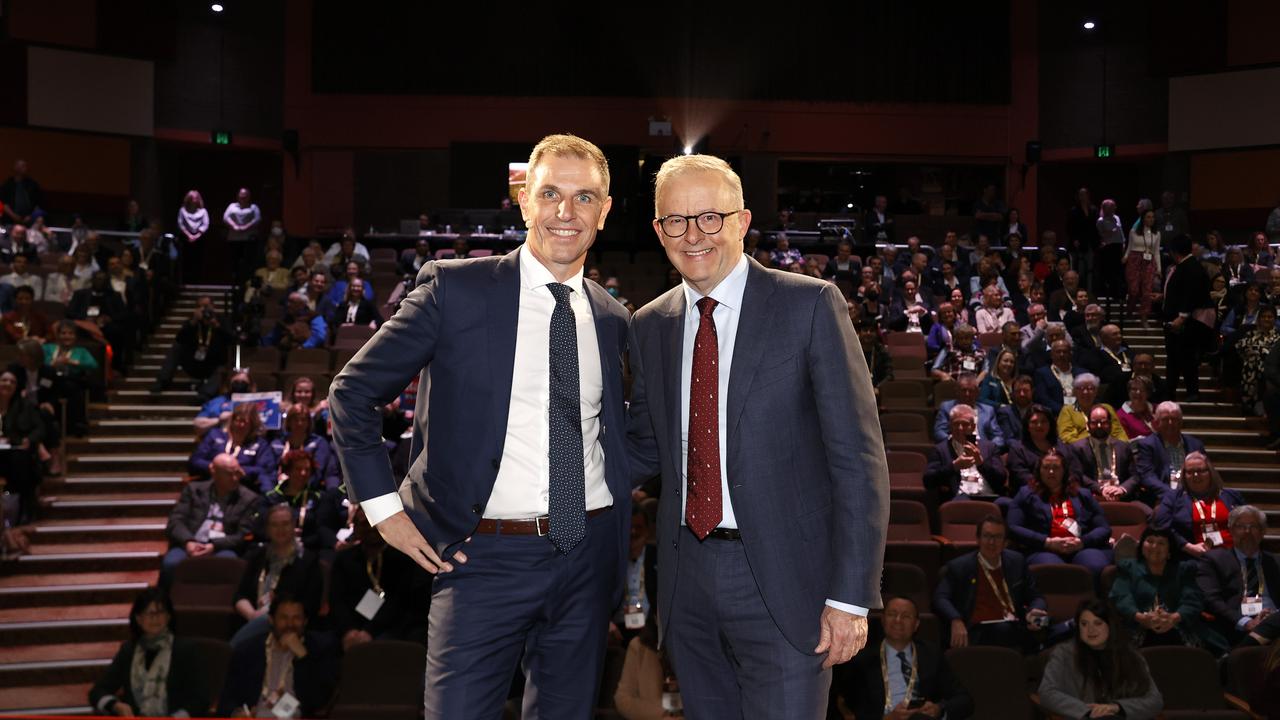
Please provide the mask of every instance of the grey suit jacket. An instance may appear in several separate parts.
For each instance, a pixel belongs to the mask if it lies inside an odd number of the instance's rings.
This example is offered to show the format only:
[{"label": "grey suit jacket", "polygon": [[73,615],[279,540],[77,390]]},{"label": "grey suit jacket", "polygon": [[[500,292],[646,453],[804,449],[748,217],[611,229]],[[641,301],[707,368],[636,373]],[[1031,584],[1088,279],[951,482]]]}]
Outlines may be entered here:
[{"label": "grey suit jacket", "polygon": [[[828,283],[790,273],[767,270],[751,259],[736,338],[726,402],[727,448],[722,462],[727,472],[730,497],[751,568],[769,612],[788,641],[802,652],[811,652],[818,642],[820,616],[826,599],[869,608],[880,607],[880,583],[888,517],[888,473],[870,376],[838,288]],[[664,621],[671,616],[680,543],[699,542],[682,528],[681,365],[685,308],[684,287],[677,286],[637,312],[632,321],[630,355],[633,380],[629,428],[636,482],[660,473],[664,486],[659,505],[659,612]]]}]

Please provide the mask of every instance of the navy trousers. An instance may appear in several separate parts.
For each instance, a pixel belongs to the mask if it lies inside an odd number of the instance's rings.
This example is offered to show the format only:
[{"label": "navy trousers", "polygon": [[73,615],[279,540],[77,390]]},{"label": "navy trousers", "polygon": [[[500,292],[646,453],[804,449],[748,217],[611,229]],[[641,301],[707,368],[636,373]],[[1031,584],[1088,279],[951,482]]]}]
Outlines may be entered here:
[{"label": "navy trousers", "polygon": [[588,519],[585,539],[564,556],[546,538],[533,535],[476,534],[464,548],[468,563],[454,563],[454,571],[435,577],[430,608],[424,716],[429,720],[499,718],[521,656],[525,680],[523,720],[592,718],[599,687],[619,554],[615,512],[609,511]]},{"label": "navy trousers", "polygon": [[826,714],[832,672],[821,667],[825,657],[797,649],[788,642],[774,622],[760,594],[741,542],[709,538],[700,542],[683,526],[678,532],[689,534],[681,540],[673,607],[664,639],[679,686],[686,717],[690,720],[718,720],[744,718],[778,720],[821,720]]}]

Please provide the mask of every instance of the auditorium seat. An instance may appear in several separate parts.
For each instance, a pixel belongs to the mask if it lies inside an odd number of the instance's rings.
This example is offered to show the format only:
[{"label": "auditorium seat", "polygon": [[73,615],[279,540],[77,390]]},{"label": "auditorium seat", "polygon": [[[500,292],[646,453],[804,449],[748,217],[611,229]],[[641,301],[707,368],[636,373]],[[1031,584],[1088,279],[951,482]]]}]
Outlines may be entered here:
[{"label": "auditorium seat", "polygon": [[1160,717],[1170,720],[1177,718],[1199,718],[1217,720],[1247,720],[1251,715],[1232,706],[1219,680],[1217,663],[1212,654],[1203,649],[1183,646],[1159,646],[1144,648],[1140,651],[1147,663],[1152,677],[1163,698],[1164,708]]},{"label": "auditorium seat", "polygon": [[1024,660],[1021,654],[1009,648],[980,646],[948,649],[945,656],[950,666],[973,699],[975,711],[971,720],[1029,720],[1032,716],[1032,706],[1029,695],[1025,691],[1026,681]]},{"label": "auditorium seat", "polygon": [[1227,657],[1223,675],[1226,681],[1226,692],[1250,706],[1253,712],[1261,713],[1268,710],[1263,695],[1267,673],[1265,666],[1271,649],[1268,645],[1234,648]]},{"label": "auditorium seat", "polygon": [[360,349],[376,331],[372,328],[362,325],[340,325],[335,331],[334,349]]},{"label": "auditorium seat", "polygon": [[886,542],[884,558],[886,562],[897,563],[915,566],[925,573],[927,578],[935,578],[942,563],[942,547],[935,540],[899,540]]},{"label": "auditorium seat", "polygon": [[330,372],[332,368],[332,352],[326,348],[295,348],[287,353],[284,358],[284,371],[291,373],[309,372],[324,373]]},{"label": "auditorium seat", "polygon": [[989,351],[1002,345],[1002,332],[989,332],[987,333],[980,333],[978,336],[979,343],[982,348]]},{"label": "auditorium seat", "polygon": [[329,716],[335,720],[415,720],[421,711],[425,680],[426,650],[424,645],[406,641],[376,640],[352,646],[346,651],[342,662],[336,702]]},{"label": "auditorium seat", "polygon": [[278,371],[281,366],[281,354],[278,348],[271,346],[242,346],[240,350],[240,357],[239,362],[241,367],[263,368],[270,372]]},{"label": "auditorium seat", "polygon": [[893,499],[890,503],[889,520],[886,538],[890,541],[934,541],[934,537],[930,530],[928,512],[925,506],[918,501]]},{"label": "auditorium seat", "polygon": [[957,383],[953,380],[949,380],[936,383],[933,388],[933,405],[936,407],[947,401],[956,399],[957,395]]},{"label": "auditorium seat", "polygon": [[909,564],[896,562],[885,562],[883,571],[881,586],[882,599],[892,596],[906,597],[915,603],[920,612],[925,612],[931,605],[932,590],[927,575],[920,567]]},{"label": "auditorium seat", "polygon": [[[924,471],[927,465],[927,457],[919,452],[897,450],[886,451],[887,464],[889,471],[891,497],[895,499],[912,500],[922,503],[926,501],[927,494],[923,484]],[[917,420],[922,420],[916,416],[905,416]]]},{"label": "auditorium seat", "polygon": [[1112,538],[1117,541],[1126,534],[1132,537],[1135,542],[1139,540],[1148,523],[1151,513],[1150,509],[1144,505],[1136,502],[1100,502],[1106,518],[1112,529]]},{"label": "auditorium seat", "polygon": [[1001,511],[995,503],[983,501],[965,500],[954,500],[943,504],[938,508],[939,524],[939,533],[948,543],[948,559],[975,550],[977,546],[976,532],[977,524],[984,518],[990,515],[1001,517]]},{"label": "auditorium seat", "polygon": [[224,640],[232,634],[233,600],[245,567],[245,561],[239,558],[207,556],[187,559],[177,565],[173,573],[169,597],[174,607],[174,625],[176,634],[191,637],[203,637]]},{"label": "auditorium seat", "polygon": [[1031,565],[1030,571],[1035,580],[1037,588],[1044,597],[1047,611],[1054,622],[1063,622],[1073,618],[1081,603],[1095,598],[1093,574],[1086,568],[1068,563]]},{"label": "auditorium seat", "polygon": [[228,641],[206,637],[188,637],[184,639],[193,645],[196,650],[195,654],[202,669],[200,675],[206,678],[210,702],[209,715],[213,716],[216,712],[218,703],[229,668],[232,651]]},{"label": "auditorium seat", "polygon": [[1112,587],[1118,575],[1119,571],[1118,567],[1113,564],[1105,567],[1099,577],[1099,587],[1102,598],[1108,598]]},{"label": "auditorium seat", "polygon": [[389,263],[394,267],[398,260],[398,253],[396,248],[386,247],[388,248],[374,248],[370,250],[370,264],[374,266],[383,265]]}]

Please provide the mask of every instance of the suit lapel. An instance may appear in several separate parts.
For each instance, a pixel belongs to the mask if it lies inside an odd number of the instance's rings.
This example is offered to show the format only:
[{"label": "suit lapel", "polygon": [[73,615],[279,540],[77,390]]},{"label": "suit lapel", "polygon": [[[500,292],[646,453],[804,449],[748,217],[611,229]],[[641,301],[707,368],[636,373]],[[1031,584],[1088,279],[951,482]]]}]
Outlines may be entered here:
[{"label": "suit lapel", "polygon": [[601,409],[601,427],[607,429],[613,408],[610,402],[617,390],[615,386],[619,378],[618,365],[620,361],[618,353],[618,343],[615,324],[610,322],[611,316],[607,303],[613,302],[605,292],[593,283],[584,279],[583,286],[593,314],[597,343],[600,355],[603,394]]},{"label": "suit lapel", "polygon": [[[748,274],[735,339],[735,347],[731,365],[725,421],[729,446],[733,445],[734,431],[745,406],[749,390],[766,345],[774,335],[771,331],[774,310],[769,300],[776,287],[766,270],[753,260],[749,260]],[[726,448],[727,453],[732,455],[732,449]]]},{"label": "suit lapel", "polygon": [[661,310],[662,324],[660,329],[662,366],[661,383],[663,389],[672,465],[679,472],[683,472],[681,460],[682,452],[681,432],[682,360],[685,317],[685,297],[683,286],[677,286],[677,291],[670,294]]},{"label": "suit lapel", "polygon": [[491,276],[493,287],[485,294],[486,304],[488,352],[484,355],[490,365],[487,375],[491,380],[490,386],[493,415],[497,423],[495,436],[499,442],[498,451],[500,457],[505,441],[510,402],[519,310],[520,279],[519,266],[519,250],[506,255],[497,263]]}]

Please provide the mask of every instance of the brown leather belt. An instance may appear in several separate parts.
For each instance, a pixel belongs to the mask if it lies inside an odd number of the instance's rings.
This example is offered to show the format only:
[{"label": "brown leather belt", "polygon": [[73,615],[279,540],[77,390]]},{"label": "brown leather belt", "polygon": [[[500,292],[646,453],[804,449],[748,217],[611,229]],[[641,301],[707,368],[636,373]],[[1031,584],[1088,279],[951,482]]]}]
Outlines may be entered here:
[{"label": "brown leather belt", "polygon": [[[549,532],[549,516],[542,516],[535,518],[518,520],[500,519],[481,519],[473,534],[528,535],[546,536]],[[586,512],[586,518],[592,518],[610,510],[612,506],[607,506]]]}]

